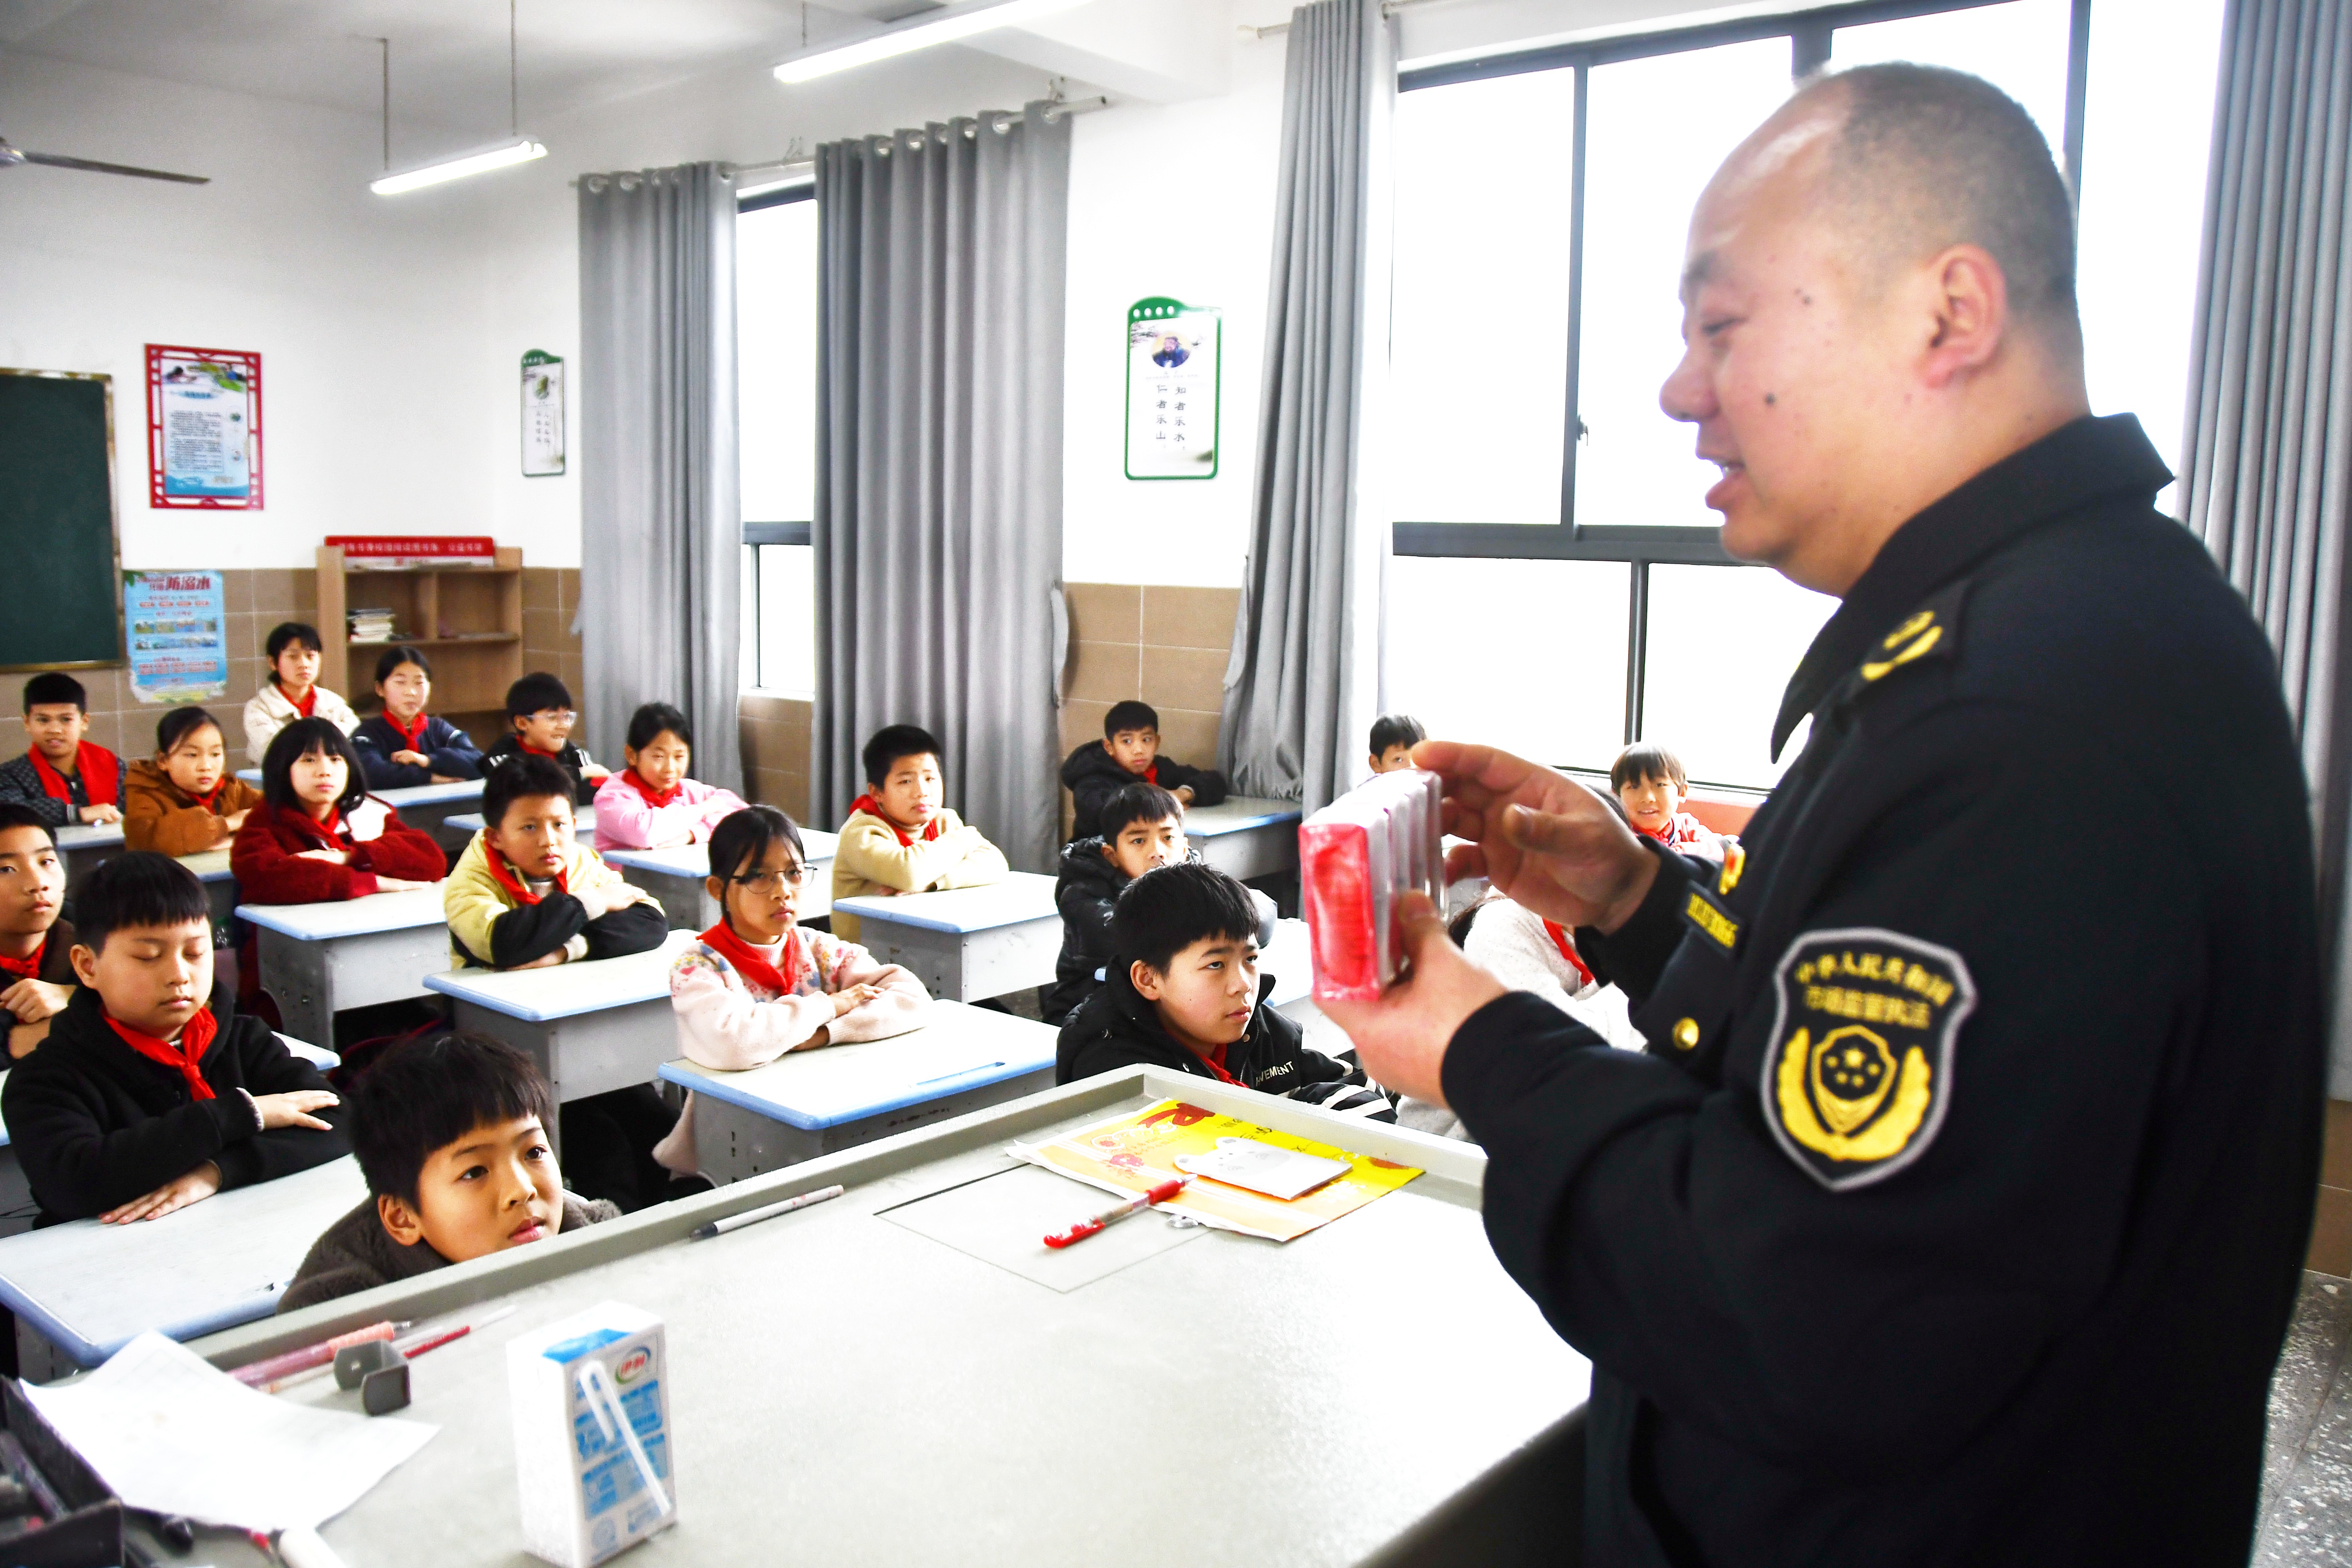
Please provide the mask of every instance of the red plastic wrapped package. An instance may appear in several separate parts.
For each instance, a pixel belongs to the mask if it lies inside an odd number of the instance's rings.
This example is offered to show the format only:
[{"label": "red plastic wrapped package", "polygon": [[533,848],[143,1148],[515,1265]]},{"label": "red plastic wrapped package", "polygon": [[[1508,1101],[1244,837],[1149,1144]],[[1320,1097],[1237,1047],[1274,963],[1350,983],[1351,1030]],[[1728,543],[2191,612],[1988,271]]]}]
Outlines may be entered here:
[{"label": "red plastic wrapped package", "polygon": [[1424,770],[1408,769],[1380,774],[1307,818],[1299,828],[1302,899],[1313,954],[1315,996],[1325,999],[1371,999],[1394,982],[1403,966],[1402,937],[1391,916],[1397,895],[1416,889],[1441,901],[1443,875],[1439,778]]}]

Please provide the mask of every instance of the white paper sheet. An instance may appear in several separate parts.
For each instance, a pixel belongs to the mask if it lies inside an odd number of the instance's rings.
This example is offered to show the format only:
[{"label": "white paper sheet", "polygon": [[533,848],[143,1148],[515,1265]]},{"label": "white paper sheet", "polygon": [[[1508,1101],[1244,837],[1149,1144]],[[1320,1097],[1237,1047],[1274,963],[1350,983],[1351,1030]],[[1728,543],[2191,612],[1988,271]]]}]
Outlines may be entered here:
[{"label": "white paper sheet", "polygon": [[350,1506],[438,1432],[432,1424],[311,1408],[250,1390],[184,1347],[151,1331],[140,1335],[86,1379],[56,1387],[25,1386],[26,1396],[123,1500],[134,1507],[251,1531],[316,1527]]}]

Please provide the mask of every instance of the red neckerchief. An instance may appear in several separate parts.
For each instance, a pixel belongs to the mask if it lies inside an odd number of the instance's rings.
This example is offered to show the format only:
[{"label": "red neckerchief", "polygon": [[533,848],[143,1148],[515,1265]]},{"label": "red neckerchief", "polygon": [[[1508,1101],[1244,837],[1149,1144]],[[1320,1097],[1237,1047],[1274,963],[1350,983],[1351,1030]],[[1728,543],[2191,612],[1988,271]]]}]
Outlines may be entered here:
[{"label": "red neckerchief", "polygon": [[277,813],[279,822],[294,830],[299,836],[317,840],[323,848],[348,849],[354,847],[356,841],[349,836],[348,826],[342,821],[339,810],[331,807],[324,819],[314,818],[304,809],[280,807]]},{"label": "red neckerchief", "polygon": [[518,737],[518,748],[520,752],[551,760],[561,760],[562,750],[543,751],[530,744]]},{"label": "red neckerchief", "polygon": [[623,779],[632,788],[650,805],[656,808],[665,807],[676,802],[682,794],[683,784],[674,784],[667,793],[657,793],[631,766],[624,771]]},{"label": "red neckerchief", "polygon": [[[484,844],[485,860],[493,878],[502,889],[522,904],[536,905],[541,901],[541,896],[531,890],[527,881],[520,878],[502,853],[486,840]],[[558,889],[568,893],[568,879],[565,868],[560,865],[553,879]]]},{"label": "red neckerchief", "polygon": [[[891,828],[902,847],[911,847],[915,838],[886,815],[869,792],[852,802],[851,814],[863,811],[880,820]],[[921,836],[926,843],[939,838],[944,830],[943,818],[936,815],[926,826]]]},{"label": "red neckerchief", "polygon": [[772,964],[758,949],[736,933],[723,920],[700,934],[702,942],[724,957],[747,980],[782,995],[794,995],[797,987],[786,979],[787,973],[797,979],[803,964],[798,927],[787,932],[780,956],[782,965]]},{"label": "red neckerchief", "polygon": [[1229,1047],[1222,1043],[1216,1048],[1213,1054],[1199,1058],[1219,1081],[1240,1086],[1241,1080],[1226,1069],[1224,1065]]},{"label": "red neckerchief", "polygon": [[1551,941],[1561,955],[1582,978],[1586,985],[1595,983],[1593,974],[1579,955],[1566,929],[1558,923],[1547,919],[1542,923]]},{"label": "red neckerchief", "polygon": [[[105,750],[85,742],[79,743],[76,761],[77,775],[83,784],[88,805],[118,805],[115,758]],[[27,752],[49,798],[71,804],[73,797],[70,784],[37,747]]]},{"label": "red neckerchief", "polygon": [[1148,766],[1142,776],[1146,782],[1156,786],[1159,783],[1157,763],[1156,757]]},{"label": "red neckerchief", "polygon": [[[317,696],[317,689],[315,683],[305,689],[303,696],[298,700],[287,696],[287,700],[294,707],[299,716],[306,719],[313,716]],[[275,676],[272,680],[278,684],[283,697],[285,692],[282,681],[278,681]]]},{"label": "red neckerchief", "polygon": [[42,942],[28,959],[19,960],[0,953],[0,972],[15,975],[22,979],[37,978],[45,956],[47,936],[45,932]]},{"label": "red neckerchief", "polygon": [[413,727],[404,727],[387,707],[382,714],[383,720],[404,740],[404,749],[415,752],[423,752],[422,742],[430,717],[422,710],[417,713]]},{"label": "red neckerchief", "polygon": [[196,796],[175,784],[172,786],[194,805],[215,815],[220,815],[217,805],[229,782],[229,775],[225,773],[208,795]]},{"label": "red neckerchief", "polygon": [[184,1028],[176,1046],[136,1031],[110,1016],[105,1020],[117,1036],[140,1055],[177,1068],[185,1079],[194,1100],[215,1100],[215,1092],[201,1074],[198,1066],[216,1033],[217,1024],[208,1008],[200,1007]]}]

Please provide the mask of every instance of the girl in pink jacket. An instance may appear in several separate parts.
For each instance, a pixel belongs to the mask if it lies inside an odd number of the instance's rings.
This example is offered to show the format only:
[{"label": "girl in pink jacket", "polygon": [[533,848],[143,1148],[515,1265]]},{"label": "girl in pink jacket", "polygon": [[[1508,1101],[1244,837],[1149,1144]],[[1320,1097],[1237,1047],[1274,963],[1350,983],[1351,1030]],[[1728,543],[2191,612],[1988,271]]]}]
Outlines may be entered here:
[{"label": "girl in pink jacket", "polygon": [[[730,1071],[760,1067],[790,1051],[885,1038],[920,1027],[930,998],[919,980],[900,965],[878,963],[863,946],[796,926],[797,904],[812,876],[796,827],[783,812],[754,805],[720,820],[709,839],[714,873],[705,885],[722,908],[722,918],[673,963],[670,987],[682,1054],[701,1066]],[[695,1100],[691,1094],[675,1129],[653,1152],[671,1171],[688,1174],[698,1170],[694,1134]]]},{"label": "girl in pink jacket", "polygon": [[745,808],[746,803],[734,793],[687,778],[692,745],[689,723],[681,710],[665,702],[641,705],[630,720],[625,748],[627,767],[608,776],[595,794],[595,849],[657,849],[709,842],[719,821]]}]

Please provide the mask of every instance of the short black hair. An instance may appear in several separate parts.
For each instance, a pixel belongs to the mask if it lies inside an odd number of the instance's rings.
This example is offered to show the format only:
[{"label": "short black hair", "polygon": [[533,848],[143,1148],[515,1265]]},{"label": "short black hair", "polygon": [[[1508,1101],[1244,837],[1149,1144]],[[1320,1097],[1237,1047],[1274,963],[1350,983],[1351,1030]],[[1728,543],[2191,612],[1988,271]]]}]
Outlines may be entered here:
[{"label": "short black hair", "polygon": [[887,779],[894,763],[906,757],[929,754],[944,763],[940,742],[928,731],[913,724],[892,724],[877,731],[864,746],[861,757],[866,782],[871,786],[879,787]]},{"label": "short black hair", "polygon": [[574,709],[574,701],[568,689],[558,676],[544,670],[527,673],[509,686],[505,698],[505,710],[509,719],[526,718],[546,710],[567,711]]},{"label": "short black hair", "polygon": [[158,755],[168,755],[184,739],[205,727],[221,730],[217,720],[201,706],[185,705],[170,709],[159,718],[156,730]]},{"label": "short black hair", "polygon": [[27,715],[34,706],[70,703],[84,713],[88,711],[87,694],[80,682],[62,671],[47,671],[31,676],[23,688],[23,705]]},{"label": "short black hair", "polygon": [[370,1194],[417,1205],[419,1178],[427,1158],[478,1128],[534,1116],[551,1131],[554,1114],[548,1085],[530,1058],[513,1047],[480,1035],[453,1030],[397,1042],[386,1047],[352,1085],[346,1130]]},{"label": "short black hair", "polygon": [[297,644],[311,651],[323,653],[323,639],[316,627],[307,623],[289,621],[280,623],[270,631],[265,644],[267,660],[274,667],[276,660],[288,646]]},{"label": "short black hair", "polygon": [[337,810],[349,813],[367,797],[364,771],[350,738],[331,721],[315,716],[289,722],[271,741],[262,760],[262,789],[266,801],[274,807],[299,812],[307,809],[293,791],[290,777],[292,764],[301,757],[314,752],[342,757],[347,768],[346,792],[334,803]]},{"label": "short black hair", "polygon": [[625,741],[629,751],[644,750],[666,731],[676,734],[691,750],[695,743],[690,723],[684,712],[675,705],[659,701],[643,704],[633,712]]},{"label": "short black hair", "polygon": [[1644,741],[1625,748],[1612,763],[1610,775],[1612,791],[1621,790],[1627,785],[1659,779],[1670,780],[1679,788],[1687,789],[1687,777],[1684,764],[1676,753],[1663,745]]},{"label": "short black hair", "polygon": [[1376,758],[1383,756],[1389,750],[1401,745],[1410,747],[1426,739],[1426,732],[1421,722],[1411,715],[1399,712],[1380,715],[1370,729],[1370,754]]},{"label": "short black hair", "polygon": [[1122,731],[1147,730],[1158,731],[1158,715],[1153,708],[1139,700],[1124,700],[1112,705],[1105,715],[1104,732],[1106,740],[1114,738]]},{"label": "short black hair", "polygon": [[509,808],[518,800],[561,795],[568,806],[573,804],[576,785],[569,773],[553,759],[529,752],[517,752],[496,765],[485,782],[481,798],[482,814],[488,829],[500,829]]},{"label": "short black hair", "polygon": [[56,842],[56,830],[31,805],[19,801],[0,801],[0,832],[17,827],[37,827],[48,839],[54,848]]},{"label": "short black hair", "polygon": [[380,686],[404,664],[415,664],[430,679],[433,669],[426,657],[420,649],[409,645],[396,645],[386,649],[377,661],[373,681]]},{"label": "short black hair", "polygon": [[1171,820],[1181,822],[1184,808],[1172,793],[1158,785],[1140,781],[1121,786],[1110,795],[1097,814],[1099,837],[1107,843],[1114,842],[1126,828],[1137,823],[1155,824]]},{"label": "short black hair", "polygon": [[712,830],[708,848],[710,876],[732,879],[748,865],[755,865],[779,839],[790,845],[796,862],[805,866],[807,858],[799,829],[786,813],[771,805],[754,804],[723,817]]},{"label": "short black hair", "polygon": [[209,927],[211,911],[207,890],[194,874],[172,858],[149,851],[129,851],[109,859],[85,876],[75,889],[73,917],[77,944],[100,952],[109,935],[119,930],[144,927],[168,927],[196,923]]},{"label": "short black hair", "polygon": [[1203,864],[1188,862],[1152,869],[1130,882],[1118,897],[1113,918],[1113,942],[1121,958],[1141,962],[1156,973],[1165,973],[1178,952],[1204,939],[1255,940],[1260,928],[1261,915],[1247,889],[1230,875]]}]

